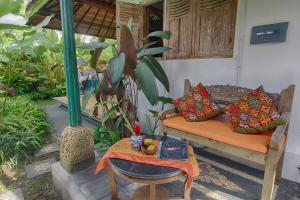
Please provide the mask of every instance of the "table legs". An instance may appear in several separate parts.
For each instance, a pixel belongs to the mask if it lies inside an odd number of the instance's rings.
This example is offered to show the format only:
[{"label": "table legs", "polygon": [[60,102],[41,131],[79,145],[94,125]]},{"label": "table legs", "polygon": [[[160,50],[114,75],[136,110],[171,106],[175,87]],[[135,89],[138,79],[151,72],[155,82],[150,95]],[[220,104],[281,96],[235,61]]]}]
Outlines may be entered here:
[{"label": "table legs", "polygon": [[[158,200],[157,197],[157,196],[164,197],[164,199],[181,200],[186,200],[190,200],[190,195],[191,187],[188,187],[187,182],[187,177],[184,184],[184,195],[183,199],[181,198],[183,197],[177,198],[167,198],[167,192],[166,195],[160,190],[157,191],[156,188],[156,184],[154,183],[147,183],[149,184],[148,191],[149,197],[148,195],[149,200]],[[111,199],[114,200],[118,200],[117,193],[117,187],[116,176],[113,171],[110,165],[108,168],[108,175],[109,183],[111,190]],[[139,196],[145,197],[145,191],[143,191],[141,195],[136,195]],[[133,178],[126,177],[127,179],[132,181]],[[135,181],[133,182],[137,182],[139,181]]]},{"label": "table legs", "polygon": [[191,186],[189,188],[187,182],[188,178],[187,176],[184,184],[184,200],[190,200],[190,196]]},{"label": "table legs", "polygon": [[156,198],[156,185],[154,184],[150,184],[150,200],[155,200]]},{"label": "table legs", "polygon": [[109,183],[111,190],[111,198],[112,200],[116,200],[118,199],[117,196],[117,185],[116,178],[113,171],[112,171],[111,167],[108,167],[108,173]]}]

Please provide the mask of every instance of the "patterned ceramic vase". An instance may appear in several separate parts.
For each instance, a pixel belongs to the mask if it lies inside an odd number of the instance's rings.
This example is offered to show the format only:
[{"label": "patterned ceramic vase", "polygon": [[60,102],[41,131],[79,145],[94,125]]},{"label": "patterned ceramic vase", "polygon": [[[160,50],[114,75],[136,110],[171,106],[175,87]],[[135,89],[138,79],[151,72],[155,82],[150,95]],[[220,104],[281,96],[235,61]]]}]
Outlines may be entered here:
[{"label": "patterned ceramic vase", "polygon": [[131,136],[130,139],[131,147],[134,149],[139,151],[141,147],[143,139],[143,136]]}]

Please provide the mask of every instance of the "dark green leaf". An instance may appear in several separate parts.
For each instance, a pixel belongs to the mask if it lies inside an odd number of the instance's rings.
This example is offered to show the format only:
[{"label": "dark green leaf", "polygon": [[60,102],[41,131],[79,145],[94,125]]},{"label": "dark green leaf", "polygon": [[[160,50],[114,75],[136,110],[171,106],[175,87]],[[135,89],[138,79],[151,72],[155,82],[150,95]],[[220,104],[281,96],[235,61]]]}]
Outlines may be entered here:
[{"label": "dark green leaf", "polygon": [[114,86],[115,85],[118,83],[122,76],[124,70],[125,64],[125,55],[124,53],[120,53],[120,54],[113,58],[109,61],[109,66],[108,70],[111,80]]},{"label": "dark green leaf", "polygon": [[48,16],[44,18],[42,22],[41,22],[35,26],[33,27],[39,29],[44,27],[48,25],[51,20],[54,16],[55,15],[50,15],[52,16]]},{"label": "dark green leaf", "polygon": [[30,8],[29,6],[26,10],[26,16],[29,18],[38,12],[49,0],[33,0],[35,1],[31,1]]},{"label": "dark green leaf", "polygon": [[133,28],[133,21],[132,17],[131,17],[128,22],[127,25],[129,28],[131,32]]},{"label": "dark green leaf", "polygon": [[160,96],[159,98],[158,96],[158,101],[162,102],[164,104],[172,104],[173,100],[172,98],[168,97]]},{"label": "dark green leaf", "polygon": [[82,104],[82,110],[84,110],[88,103],[88,102],[90,99],[93,93],[93,90],[91,89],[87,91],[86,92],[83,97]]},{"label": "dark green leaf", "polygon": [[139,58],[143,56],[150,55],[155,55],[163,53],[170,50],[170,48],[166,47],[153,47],[155,48],[144,49],[144,51],[142,51],[139,53],[138,53],[137,57]]},{"label": "dark green leaf", "polygon": [[153,42],[152,42],[144,46],[137,49],[136,52],[138,54],[142,52],[144,50],[152,45],[157,43],[159,41],[155,41]]},{"label": "dark green leaf", "polygon": [[139,85],[141,88],[147,99],[151,104],[151,105],[155,105],[158,101],[157,97],[159,96],[158,90],[154,74],[152,72],[145,62],[139,62],[137,65],[136,72],[136,76],[138,80]]},{"label": "dark green leaf", "polygon": [[154,117],[158,116],[159,112],[154,110],[148,110]]},{"label": "dark green leaf", "polygon": [[153,32],[147,35],[148,39],[150,37],[158,37],[160,38],[169,40],[171,37],[171,32],[169,31],[156,31],[154,32]]},{"label": "dark green leaf", "polygon": [[118,54],[118,52],[115,46],[116,45],[112,45],[112,51],[113,57],[117,56]]},{"label": "dark green leaf", "polygon": [[116,115],[116,112],[118,108],[118,105],[115,105],[117,106],[113,106],[110,110],[109,108],[108,112],[105,113],[102,119],[102,125],[104,125],[106,121],[110,119]]},{"label": "dark green leaf", "polygon": [[150,69],[158,80],[161,82],[168,92],[169,92],[170,88],[169,81],[167,76],[164,71],[164,70],[160,64],[156,59],[151,56],[144,56],[144,60],[146,64]]},{"label": "dark green leaf", "polygon": [[2,16],[6,14],[11,13],[18,14],[20,11],[24,2],[23,0],[1,0],[0,3],[0,16]]},{"label": "dark green leaf", "polygon": [[77,45],[77,48],[84,49],[94,49],[99,48],[104,49],[117,43],[115,42],[93,42],[84,44],[80,45]]},{"label": "dark green leaf", "polygon": [[0,24],[0,30],[12,29],[19,30],[24,30],[31,29],[31,28],[30,26],[22,25],[5,24]]}]

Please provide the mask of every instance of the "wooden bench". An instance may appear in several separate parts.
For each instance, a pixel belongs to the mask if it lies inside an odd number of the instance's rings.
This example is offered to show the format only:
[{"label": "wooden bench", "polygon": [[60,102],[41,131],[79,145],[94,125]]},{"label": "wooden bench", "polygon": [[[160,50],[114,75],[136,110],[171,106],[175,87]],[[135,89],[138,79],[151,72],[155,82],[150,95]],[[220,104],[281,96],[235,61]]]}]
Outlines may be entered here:
[{"label": "wooden bench", "polygon": [[[264,179],[261,197],[262,200],[268,200],[272,199],[275,178],[278,179],[281,177],[281,173],[286,141],[295,86],[291,85],[287,88],[282,90],[280,94],[273,93],[268,95],[279,105],[279,112],[281,113],[281,117],[285,119],[287,123],[279,126],[272,132],[268,134],[243,134],[231,132],[230,122],[224,117],[219,117],[203,122],[188,122],[176,112],[175,108],[166,111],[161,114],[160,133],[162,135],[167,135],[167,134],[203,145],[216,150],[254,162],[265,166]],[[213,99],[220,104],[227,104],[238,100],[245,95],[249,93],[251,89],[227,85],[215,85],[213,86],[206,86],[206,88]],[[228,133],[217,133],[215,134],[208,130],[210,126],[212,130],[216,126],[220,126],[220,125],[225,127]],[[191,85],[189,80],[185,80],[184,87],[184,95],[191,93]],[[238,142],[244,144],[239,146]],[[258,147],[253,148],[255,145]]]}]

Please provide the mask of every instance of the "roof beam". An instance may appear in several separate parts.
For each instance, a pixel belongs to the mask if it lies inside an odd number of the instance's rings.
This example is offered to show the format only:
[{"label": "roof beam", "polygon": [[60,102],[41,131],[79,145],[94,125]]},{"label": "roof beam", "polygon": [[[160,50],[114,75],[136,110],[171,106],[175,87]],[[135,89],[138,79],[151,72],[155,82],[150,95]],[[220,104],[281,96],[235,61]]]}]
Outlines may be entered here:
[{"label": "roof beam", "polygon": [[87,14],[90,10],[91,10],[92,6],[89,6],[89,7],[81,18],[79,22],[79,24],[78,22],[75,28],[75,32],[76,30]]},{"label": "roof beam", "polygon": [[105,15],[102,21],[100,27],[99,25],[99,30],[98,30],[97,34],[98,36],[103,26],[104,20],[105,22],[108,11],[106,9],[105,14]]},{"label": "roof beam", "polygon": [[88,33],[91,27],[98,15],[100,10],[102,9],[98,8],[97,12],[90,24],[88,28],[87,33]]},{"label": "roof beam", "polygon": [[82,0],[80,1],[84,4],[86,4],[90,6],[98,8],[105,9],[111,12],[115,12],[114,13],[116,12],[115,6],[112,6],[108,4],[100,2],[93,0]]}]

